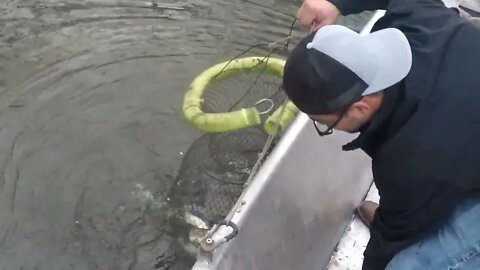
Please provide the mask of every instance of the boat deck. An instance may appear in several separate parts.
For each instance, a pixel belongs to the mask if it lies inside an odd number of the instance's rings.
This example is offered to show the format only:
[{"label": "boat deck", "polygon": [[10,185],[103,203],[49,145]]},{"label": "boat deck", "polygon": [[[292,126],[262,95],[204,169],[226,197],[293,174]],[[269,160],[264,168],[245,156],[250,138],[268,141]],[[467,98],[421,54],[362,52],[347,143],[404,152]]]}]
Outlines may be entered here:
[{"label": "boat deck", "polygon": [[[368,228],[361,220],[358,215],[355,215],[352,221],[347,228],[334,253],[330,262],[326,268],[328,270],[356,270],[361,269],[363,261],[363,253],[369,240],[369,232]],[[374,201],[378,203],[379,199],[378,191],[373,184],[366,197],[366,200]]]}]

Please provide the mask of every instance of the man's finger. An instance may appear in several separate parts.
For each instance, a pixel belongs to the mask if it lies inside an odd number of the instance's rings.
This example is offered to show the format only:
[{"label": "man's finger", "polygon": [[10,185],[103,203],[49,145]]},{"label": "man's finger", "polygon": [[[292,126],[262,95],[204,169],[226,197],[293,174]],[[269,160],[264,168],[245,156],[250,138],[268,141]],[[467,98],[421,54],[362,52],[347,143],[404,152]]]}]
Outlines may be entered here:
[{"label": "man's finger", "polygon": [[313,21],[315,20],[316,16],[314,12],[307,6],[304,4],[302,4],[297,13],[297,18],[301,23],[303,25],[306,27],[310,27]]},{"label": "man's finger", "polygon": [[317,30],[326,25],[326,23],[318,23],[318,22],[314,20],[312,24],[311,25],[310,29],[310,33],[317,31]]}]

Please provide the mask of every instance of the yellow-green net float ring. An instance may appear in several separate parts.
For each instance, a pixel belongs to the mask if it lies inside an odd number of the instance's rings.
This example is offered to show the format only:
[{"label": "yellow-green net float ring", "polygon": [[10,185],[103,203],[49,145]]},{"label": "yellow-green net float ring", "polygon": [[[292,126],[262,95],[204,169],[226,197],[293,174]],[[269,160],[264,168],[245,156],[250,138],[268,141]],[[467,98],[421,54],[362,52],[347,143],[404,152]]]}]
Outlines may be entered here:
[{"label": "yellow-green net float ring", "polygon": [[[224,132],[241,129],[261,124],[260,112],[255,106],[230,112],[206,113],[202,111],[202,96],[211,81],[221,79],[239,72],[251,70],[266,62],[265,68],[264,72],[278,76],[283,76],[285,60],[274,58],[267,58],[263,57],[251,57],[241,58],[217,64],[205,70],[194,79],[184,97],[183,110],[184,116],[188,122],[195,128],[201,131],[210,133],[217,132]],[[299,111],[294,104],[287,100],[287,103],[277,108],[266,120],[264,124],[264,130],[269,134],[278,133],[285,129],[294,118]],[[278,125],[277,129],[274,128]]]}]

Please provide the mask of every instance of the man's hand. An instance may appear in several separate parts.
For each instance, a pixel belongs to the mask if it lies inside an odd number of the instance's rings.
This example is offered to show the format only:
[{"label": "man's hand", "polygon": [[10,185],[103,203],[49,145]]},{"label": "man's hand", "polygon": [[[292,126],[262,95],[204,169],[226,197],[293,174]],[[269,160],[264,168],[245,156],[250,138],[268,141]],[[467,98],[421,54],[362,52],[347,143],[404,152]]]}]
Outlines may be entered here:
[{"label": "man's hand", "polygon": [[335,23],[340,14],[340,12],[337,7],[333,4],[326,0],[304,0],[303,4],[299,9],[297,13],[297,18],[305,27],[309,28],[312,32],[322,27],[323,26]]},{"label": "man's hand", "polygon": [[376,211],[379,205],[380,204],[370,201],[363,201],[361,205],[357,210],[358,213],[361,219],[364,223],[365,225],[369,227],[373,221],[375,214]]}]

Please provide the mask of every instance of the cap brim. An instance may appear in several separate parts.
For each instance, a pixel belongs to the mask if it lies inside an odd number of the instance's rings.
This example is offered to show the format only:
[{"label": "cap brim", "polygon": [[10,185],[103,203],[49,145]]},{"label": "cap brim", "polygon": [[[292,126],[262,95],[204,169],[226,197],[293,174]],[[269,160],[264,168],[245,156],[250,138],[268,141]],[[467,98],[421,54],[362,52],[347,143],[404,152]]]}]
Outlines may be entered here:
[{"label": "cap brim", "polygon": [[379,60],[376,73],[372,81],[370,81],[369,86],[362,95],[366,95],[381,91],[396,84],[405,78],[410,71],[412,64],[412,55],[411,48],[407,39],[405,36],[400,30],[392,28],[388,28],[376,32],[372,32],[366,39],[366,45],[370,47],[377,55]]}]

